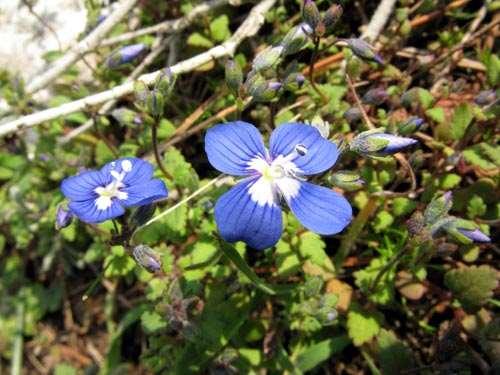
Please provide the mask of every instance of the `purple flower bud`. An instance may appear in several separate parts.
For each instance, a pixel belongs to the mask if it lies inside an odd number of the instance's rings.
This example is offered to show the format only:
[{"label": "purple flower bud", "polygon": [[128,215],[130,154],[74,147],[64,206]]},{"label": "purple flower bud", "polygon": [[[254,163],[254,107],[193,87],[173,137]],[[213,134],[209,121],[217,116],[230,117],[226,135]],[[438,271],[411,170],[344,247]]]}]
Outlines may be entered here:
[{"label": "purple flower bud", "polygon": [[164,98],[169,97],[172,92],[176,82],[177,77],[174,75],[169,67],[167,67],[161,71],[156,80],[154,87],[154,91],[160,92]]},{"label": "purple flower bud", "polygon": [[478,229],[470,230],[460,228],[456,228],[460,233],[474,242],[491,242],[491,239],[485,234]]},{"label": "purple flower bud", "polygon": [[401,125],[400,126],[398,130],[400,135],[408,135],[413,133],[419,129],[420,128],[421,128],[425,121],[421,118],[420,117],[412,116],[406,122]]},{"label": "purple flower bud", "polygon": [[227,60],[225,67],[225,80],[228,87],[233,93],[238,93],[239,89],[243,82],[243,73],[241,68],[239,64],[233,60]]},{"label": "purple flower bud", "polygon": [[358,121],[362,118],[362,114],[360,109],[357,107],[351,107],[345,112],[344,113],[344,117],[349,123],[353,123]]},{"label": "purple flower bud", "polygon": [[115,109],[111,112],[111,116],[116,120],[122,125],[125,126],[136,125],[140,125],[142,122],[142,120],[138,113],[129,109],[125,107],[122,107]]},{"label": "purple flower bud", "polygon": [[59,230],[66,227],[70,225],[72,221],[74,215],[71,211],[63,207],[63,205],[62,204],[57,207],[56,214],[55,226],[56,230]]},{"label": "purple flower bud", "polygon": [[283,46],[279,45],[274,47],[269,47],[260,52],[253,60],[252,65],[253,70],[258,71],[266,70],[274,66],[278,61],[282,55],[284,50]]},{"label": "purple flower bud", "polygon": [[494,102],[497,98],[496,92],[493,90],[484,90],[480,92],[477,95],[474,100],[477,105],[484,106],[488,105]]},{"label": "purple flower bud", "polygon": [[349,39],[343,39],[336,43],[338,45],[345,46],[349,47],[356,56],[362,59],[378,62],[376,63],[383,65],[384,63],[381,57],[377,54],[372,46],[365,41],[361,39],[357,38],[351,38]]},{"label": "purple flower bud", "polygon": [[417,141],[411,138],[401,137],[392,134],[384,133],[379,128],[361,133],[353,139],[350,145],[351,150],[366,156],[382,156],[396,153],[408,147],[417,143]]},{"label": "purple flower bud", "polygon": [[136,262],[142,267],[151,273],[155,273],[161,269],[161,262],[158,256],[155,251],[148,246],[144,245],[139,245],[133,248],[133,256]]},{"label": "purple flower bud", "polygon": [[[315,32],[317,28],[321,23],[322,25],[320,13],[314,1],[312,0],[305,0],[304,2],[303,9],[302,13],[303,19],[311,28]],[[323,27],[324,29],[324,24]]]},{"label": "purple flower bud", "polygon": [[305,77],[300,73],[291,73],[285,78],[284,82],[284,86],[287,90],[294,91],[302,87],[305,81]]},{"label": "purple flower bud", "polygon": [[330,180],[333,185],[347,191],[353,191],[361,189],[364,186],[365,182],[358,173],[351,171],[339,171],[333,174],[332,173]]},{"label": "purple flower bud", "polygon": [[387,92],[384,88],[375,88],[367,91],[363,97],[362,100],[363,103],[373,105],[380,105],[387,100],[389,96]]},{"label": "purple flower bud", "polygon": [[126,46],[114,51],[106,60],[106,65],[110,68],[115,68],[121,65],[132,62],[134,60],[143,53],[147,49],[146,45],[140,43],[138,44]]},{"label": "purple flower bud", "polygon": [[341,5],[337,4],[333,4],[325,13],[324,17],[323,18],[323,23],[325,27],[325,31],[328,33],[332,32],[335,25],[343,14],[343,9]]},{"label": "purple flower bud", "polygon": [[309,36],[311,35],[313,31],[310,26],[306,23],[302,23],[290,29],[283,39],[280,44],[283,48],[283,55],[285,56],[293,54],[298,52],[305,47],[309,40]]}]

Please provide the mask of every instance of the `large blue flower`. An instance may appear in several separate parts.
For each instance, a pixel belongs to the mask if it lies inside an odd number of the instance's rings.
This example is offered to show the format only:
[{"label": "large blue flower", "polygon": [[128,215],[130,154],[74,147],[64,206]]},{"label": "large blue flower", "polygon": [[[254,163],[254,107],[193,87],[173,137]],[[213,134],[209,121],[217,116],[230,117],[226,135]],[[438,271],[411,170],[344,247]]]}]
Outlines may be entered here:
[{"label": "large blue flower", "polygon": [[69,177],[63,180],[61,186],[61,191],[70,201],[68,206],[72,213],[87,223],[98,223],[123,215],[126,207],[147,205],[156,200],[167,197],[168,191],[163,181],[153,178],[153,166],[149,163],[137,158],[122,158],[107,164],[99,171],[86,171],[75,176]]},{"label": "large blue flower", "polygon": [[215,218],[221,235],[227,242],[243,241],[253,248],[262,249],[274,246],[282,235],[282,213],[279,200],[284,199],[294,214],[305,227],[319,234],[331,235],[342,231],[351,220],[352,208],[346,199],[334,191],[305,181],[306,176],[324,172],[333,166],[339,154],[336,145],[322,137],[317,129],[309,125],[298,123],[288,123],[280,126],[271,134],[269,151],[265,148],[259,131],[251,124],[240,121],[217,125],[207,131],[205,142],[205,149],[210,163],[221,172],[233,175],[246,177],[230,190],[220,197],[215,207]]}]

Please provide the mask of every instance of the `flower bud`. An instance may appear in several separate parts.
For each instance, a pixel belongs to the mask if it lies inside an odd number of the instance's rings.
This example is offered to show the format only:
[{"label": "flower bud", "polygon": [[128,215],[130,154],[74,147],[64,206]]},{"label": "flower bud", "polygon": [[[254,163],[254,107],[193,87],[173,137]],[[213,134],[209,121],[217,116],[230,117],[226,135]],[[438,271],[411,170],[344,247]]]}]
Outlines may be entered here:
[{"label": "flower bud", "polygon": [[139,43],[140,44],[135,44],[123,47],[112,52],[110,56],[107,58],[106,63],[107,67],[112,69],[124,64],[132,62],[134,60],[144,52],[147,48],[145,44]]},{"label": "flower bud", "polygon": [[353,139],[350,144],[350,150],[366,156],[382,156],[396,153],[408,147],[417,143],[417,141],[411,138],[401,137],[382,132],[382,129],[373,129],[375,130],[366,131],[360,134]]},{"label": "flower bud", "polygon": [[147,102],[150,91],[146,84],[142,81],[136,81],[134,84],[134,92],[136,101],[135,102],[136,107],[140,109],[140,110],[144,112],[147,111]]},{"label": "flower bud", "polygon": [[409,233],[413,236],[415,236],[421,233],[424,228],[425,224],[424,223],[424,218],[421,212],[419,211],[415,211],[415,213],[408,219],[406,223]]},{"label": "flower bud", "polygon": [[387,92],[384,88],[376,88],[368,90],[362,98],[362,102],[366,104],[373,105],[380,105],[385,102],[388,98],[389,96]]},{"label": "flower bud", "polygon": [[336,43],[337,45],[349,47],[353,53],[358,57],[365,60],[374,61],[383,66],[384,62],[380,56],[375,52],[373,47],[369,44],[363,40],[358,38],[351,38],[349,39],[343,39]]},{"label": "flower bud", "polygon": [[144,245],[139,245],[134,247],[133,252],[133,257],[137,264],[138,264],[149,272],[154,273],[161,269],[161,262],[157,253],[148,246]]},{"label": "flower bud", "polygon": [[354,123],[358,121],[362,118],[362,114],[361,110],[357,107],[351,107],[345,112],[344,113],[344,118],[350,123]]},{"label": "flower bud", "polygon": [[152,203],[153,204],[149,204],[141,206],[135,209],[130,218],[130,222],[133,226],[138,227],[142,225],[148,221],[153,215],[155,211],[156,207],[156,204]]},{"label": "flower bud", "polygon": [[284,87],[285,89],[290,91],[294,91],[301,88],[303,85],[305,81],[305,76],[300,73],[291,73],[285,78],[284,83]]},{"label": "flower bud", "polygon": [[282,52],[284,56],[290,55],[298,52],[305,47],[309,40],[309,35],[311,35],[313,31],[310,26],[306,23],[302,23],[290,29],[283,39],[280,44],[283,48]]},{"label": "flower bud", "polygon": [[140,116],[137,112],[131,110],[125,107],[122,107],[115,109],[111,112],[111,116],[123,126],[138,125],[142,124],[142,120]]},{"label": "flower bud", "polygon": [[365,182],[358,173],[351,171],[347,171],[339,171],[330,176],[330,182],[335,186],[347,191],[354,191],[363,188]]},{"label": "flower bud", "polygon": [[150,93],[147,97],[146,106],[149,113],[155,118],[161,118],[163,114],[165,101],[163,94],[160,91],[154,90],[150,92]]},{"label": "flower bud", "polygon": [[401,99],[401,104],[406,108],[410,108],[416,104],[420,103],[420,90],[423,90],[419,87],[413,87],[402,94]]},{"label": "flower bud", "polygon": [[243,74],[242,70],[240,66],[236,61],[232,60],[227,60],[225,66],[225,80],[228,87],[233,93],[238,93],[241,86],[243,82]]},{"label": "flower bud", "polygon": [[274,81],[266,82],[263,89],[260,88],[254,92],[250,91],[250,95],[252,96],[254,101],[261,102],[266,102],[270,101],[276,97],[278,93],[282,86],[281,82]]},{"label": "flower bud", "polygon": [[283,46],[279,45],[279,46],[272,47],[272,46],[268,47],[259,53],[253,60],[252,65],[253,70],[258,71],[266,70],[274,66],[278,61],[282,55],[284,50]]},{"label": "flower bud", "polygon": [[470,244],[474,242],[490,242],[491,240],[487,235],[480,231],[475,223],[471,221],[458,218],[454,218],[449,224],[442,228],[452,237],[459,242],[463,244]]},{"label": "flower bud", "polygon": [[399,134],[404,135],[408,135],[413,133],[419,129],[424,124],[424,120],[420,117],[412,116],[404,123],[399,126],[398,130]]},{"label": "flower bud", "polygon": [[176,75],[175,77],[169,67],[161,71],[156,80],[154,87],[154,91],[157,91],[161,93],[164,99],[170,96],[172,92],[175,85],[176,79]]},{"label": "flower bud", "polygon": [[304,0],[304,3],[302,13],[303,20],[309,25],[315,33],[317,28],[322,23],[320,13],[318,8],[313,0]]},{"label": "flower bud", "polygon": [[452,192],[445,192],[442,196],[433,198],[427,207],[424,213],[424,221],[426,225],[433,225],[439,220],[443,218],[447,215],[453,204],[452,196]]},{"label": "flower bud", "polygon": [[477,105],[484,106],[488,105],[494,102],[497,98],[496,92],[493,90],[484,90],[480,92],[477,95],[474,100]]},{"label": "flower bud", "polygon": [[333,4],[325,13],[323,19],[323,23],[325,27],[325,31],[326,33],[330,33],[332,32],[335,25],[341,17],[343,13],[343,9],[341,5],[337,4]]},{"label": "flower bud", "polygon": [[56,211],[55,230],[59,230],[66,227],[70,225],[74,216],[72,212],[66,208],[61,204],[57,207]]}]

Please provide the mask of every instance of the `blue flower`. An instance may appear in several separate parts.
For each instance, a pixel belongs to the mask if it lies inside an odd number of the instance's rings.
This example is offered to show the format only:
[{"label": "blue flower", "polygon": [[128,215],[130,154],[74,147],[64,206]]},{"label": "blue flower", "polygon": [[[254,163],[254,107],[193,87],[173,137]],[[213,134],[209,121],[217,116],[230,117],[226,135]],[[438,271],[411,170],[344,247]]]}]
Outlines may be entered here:
[{"label": "blue flower", "polygon": [[221,236],[228,242],[243,241],[254,249],[264,249],[275,245],[280,238],[283,229],[280,199],[285,200],[294,214],[305,227],[319,234],[331,235],[342,231],[351,220],[352,208],[346,199],[334,191],[305,181],[305,177],[326,171],[334,165],[339,154],[336,145],[322,137],[317,129],[311,126],[299,123],[288,123],[280,126],[271,134],[269,150],[265,148],[259,131],[251,124],[239,121],[217,125],[207,131],[205,139],[205,150],[211,164],[222,173],[246,177],[219,198],[215,207],[215,218]]},{"label": "blue flower", "polygon": [[63,180],[61,186],[61,191],[70,201],[68,206],[72,213],[86,223],[99,223],[123,215],[126,207],[146,205],[156,200],[167,197],[168,193],[166,186],[161,180],[152,178],[153,174],[153,166],[149,163],[137,158],[122,158],[107,164],[99,171],[86,171],[75,176],[69,177]]}]

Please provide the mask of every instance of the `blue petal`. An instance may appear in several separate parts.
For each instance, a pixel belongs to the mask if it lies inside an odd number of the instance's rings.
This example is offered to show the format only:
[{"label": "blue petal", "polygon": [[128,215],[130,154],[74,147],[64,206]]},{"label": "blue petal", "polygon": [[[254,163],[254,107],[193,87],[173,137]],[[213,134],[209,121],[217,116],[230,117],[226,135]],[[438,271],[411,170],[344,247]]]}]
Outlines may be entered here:
[{"label": "blue petal", "polygon": [[248,164],[251,160],[259,156],[265,159],[266,151],[260,133],[254,126],[248,123],[239,121],[222,124],[218,124],[208,130],[205,137],[205,151],[209,161],[215,168],[224,173],[240,176],[244,176],[249,175]]},{"label": "blue petal", "polygon": [[281,237],[282,229],[282,211],[278,204],[271,204],[259,205],[251,199],[248,190],[257,179],[247,179],[242,181],[220,197],[215,206],[215,219],[221,236],[228,242],[243,241],[250,247],[260,250],[270,247],[276,244]]},{"label": "blue petal", "polygon": [[130,157],[125,158],[121,158],[107,164],[101,169],[101,173],[112,178],[110,172],[115,170],[118,174],[122,172],[122,166],[124,161],[129,161],[132,167],[131,171],[126,173],[124,177],[123,181],[125,185],[133,185],[143,183],[151,179],[153,175],[154,168],[152,164],[148,162],[138,158]]},{"label": "blue petal", "polygon": [[115,199],[109,208],[105,210],[98,210],[95,204],[95,200],[93,198],[92,200],[80,201],[74,201],[70,202],[68,206],[71,211],[81,220],[88,223],[99,223],[123,215],[125,211],[122,205],[120,205]]},{"label": "blue petal", "polygon": [[296,145],[304,145],[308,152],[303,156],[299,156],[293,160],[294,164],[306,175],[308,175],[320,173],[332,167],[335,163],[338,157],[339,153],[335,144],[322,137],[318,130],[312,126],[300,123],[287,123],[280,126],[273,131],[270,140],[270,153],[273,160],[280,155],[286,156],[294,152]]},{"label": "blue petal", "polygon": [[155,201],[168,196],[168,191],[163,181],[157,179],[153,179],[145,183],[142,183],[125,188],[122,190],[128,194],[127,200],[120,200],[119,202],[127,207],[132,206],[140,206],[149,204]]},{"label": "blue petal", "polygon": [[86,201],[97,197],[97,195],[94,191],[95,187],[104,186],[110,182],[110,179],[107,179],[105,175],[98,171],[87,171],[75,176],[69,177],[63,180],[61,184],[61,190],[65,197],[73,201]]},{"label": "blue petal", "polygon": [[348,201],[342,196],[332,190],[306,182],[301,182],[299,191],[296,196],[288,199],[288,203],[292,211],[301,223],[310,230],[319,234],[328,235],[336,234],[341,231],[350,223],[352,216],[352,209]]},{"label": "blue petal", "polygon": [[379,153],[386,154],[391,154],[399,152],[408,147],[418,143],[418,141],[412,138],[402,137],[390,134],[385,133],[375,134],[372,137],[382,139],[389,141],[389,144]]}]

